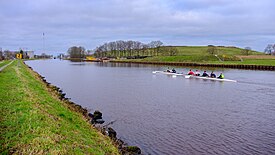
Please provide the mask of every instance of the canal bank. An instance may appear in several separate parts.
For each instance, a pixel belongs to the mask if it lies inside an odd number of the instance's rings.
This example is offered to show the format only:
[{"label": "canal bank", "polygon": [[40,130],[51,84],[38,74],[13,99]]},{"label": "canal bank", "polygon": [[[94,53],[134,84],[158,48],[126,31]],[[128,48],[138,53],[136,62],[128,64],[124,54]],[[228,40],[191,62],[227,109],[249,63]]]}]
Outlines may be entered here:
[{"label": "canal bank", "polygon": [[[118,148],[120,145],[111,140],[112,139],[103,135],[90,124],[88,116],[88,111],[80,106],[63,97],[65,96],[60,89],[46,82],[46,80],[38,74],[30,69],[20,60],[20,63],[14,62],[0,73],[0,79],[1,123],[1,152],[5,154],[61,154],[118,154],[123,153]],[[136,148],[134,147],[127,147],[126,150]]]},{"label": "canal bank", "polygon": [[162,65],[179,66],[188,66],[195,67],[199,66],[208,67],[218,67],[225,68],[242,69],[260,70],[268,70],[273,71],[275,70],[275,66],[259,65],[255,65],[237,64],[220,64],[204,63],[180,62],[163,62],[145,61],[140,61],[122,60],[113,60],[109,62],[122,63],[128,63],[143,64],[147,64]]}]

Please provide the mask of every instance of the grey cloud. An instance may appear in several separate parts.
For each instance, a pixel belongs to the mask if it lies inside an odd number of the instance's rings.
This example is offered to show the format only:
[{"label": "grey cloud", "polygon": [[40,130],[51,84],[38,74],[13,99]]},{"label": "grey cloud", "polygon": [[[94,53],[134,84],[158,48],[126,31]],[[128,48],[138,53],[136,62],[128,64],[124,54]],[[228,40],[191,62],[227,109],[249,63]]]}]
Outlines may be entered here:
[{"label": "grey cloud", "polygon": [[100,1],[92,0],[84,0],[80,1],[74,0],[12,0],[8,1],[0,1],[0,37],[5,39],[0,39],[0,47],[7,49],[17,49],[24,46],[39,52],[42,50],[42,33],[45,32],[45,43],[47,52],[65,52],[71,45],[82,45],[89,49],[94,48],[101,43],[113,40],[122,39],[128,40],[133,39],[147,42],[151,40],[159,39],[163,41],[167,44],[176,45],[193,45],[224,44],[240,46],[251,46],[253,49],[262,50],[270,41],[275,40],[275,22],[273,18],[275,14],[272,7],[275,3],[271,0],[257,0],[253,1],[241,0],[232,1],[230,0],[177,0],[173,1],[167,0],[135,0],[131,1],[123,0],[104,0]]}]

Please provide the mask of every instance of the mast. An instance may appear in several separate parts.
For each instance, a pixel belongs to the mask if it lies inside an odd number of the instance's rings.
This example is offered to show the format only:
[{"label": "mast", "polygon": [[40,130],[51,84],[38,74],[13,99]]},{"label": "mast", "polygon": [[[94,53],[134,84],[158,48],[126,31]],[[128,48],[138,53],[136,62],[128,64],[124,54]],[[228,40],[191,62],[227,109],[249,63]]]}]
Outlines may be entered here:
[{"label": "mast", "polygon": [[42,53],[45,53],[44,49],[45,51],[44,46],[45,46],[44,43],[45,45],[44,41],[44,37],[45,35],[43,31],[43,47],[42,51],[43,49]]}]

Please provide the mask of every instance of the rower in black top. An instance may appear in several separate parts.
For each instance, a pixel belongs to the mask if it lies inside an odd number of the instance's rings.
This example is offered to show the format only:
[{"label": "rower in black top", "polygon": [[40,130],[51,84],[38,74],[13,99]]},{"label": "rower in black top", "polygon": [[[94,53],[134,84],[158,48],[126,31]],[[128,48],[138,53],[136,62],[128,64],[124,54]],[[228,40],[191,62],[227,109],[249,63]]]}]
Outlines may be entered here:
[{"label": "rower in black top", "polygon": [[172,72],[172,73],[176,73],[176,71],[173,67]]},{"label": "rower in black top", "polygon": [[212,71],[210,75],[211,78],[216,78],[216,76],[213,71]]},{"label": "rower in black top", "polygon": [[209,77],[209,76],[205,70],[202,75],[202,77]]}]

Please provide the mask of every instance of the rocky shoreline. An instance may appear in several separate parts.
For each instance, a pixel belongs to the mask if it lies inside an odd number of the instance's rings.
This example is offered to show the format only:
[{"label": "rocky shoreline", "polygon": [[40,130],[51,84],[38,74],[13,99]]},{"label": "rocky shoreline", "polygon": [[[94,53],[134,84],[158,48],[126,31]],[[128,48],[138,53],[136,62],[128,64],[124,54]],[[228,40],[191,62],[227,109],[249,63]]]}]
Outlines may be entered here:
[{"label": "rocky shoreline", "polygon": [[118,148],[119,152],[123,155],[137,155],[141,154],[141,149],[137,146],[130,146],[126,143],[120,139],[119,140],[116,136],[116,132],[113,128],[109,127],[108,126],[112,123],[102,126],[96,124],[103,124],[104,120],[102,118],[102,114],[100,111],[96,111],[93,113],[89,113],[89,111],[80,105],[70,101],[70,98],[64,97],[67,95],[59,87],[55,86],[50,83],[46,81],[45,77],[42,76],[35,71],[29,66],[25,64],[25,61],[24,63],[42,82],[46,85],[50,92],[52,92],[56,95],[57,95],[59,99],[65,103],[66,103],[67,107],[73,111],[81,113],[86,120],[95,128],[104,135],[109,136],[112,141],[114,145]]}]

